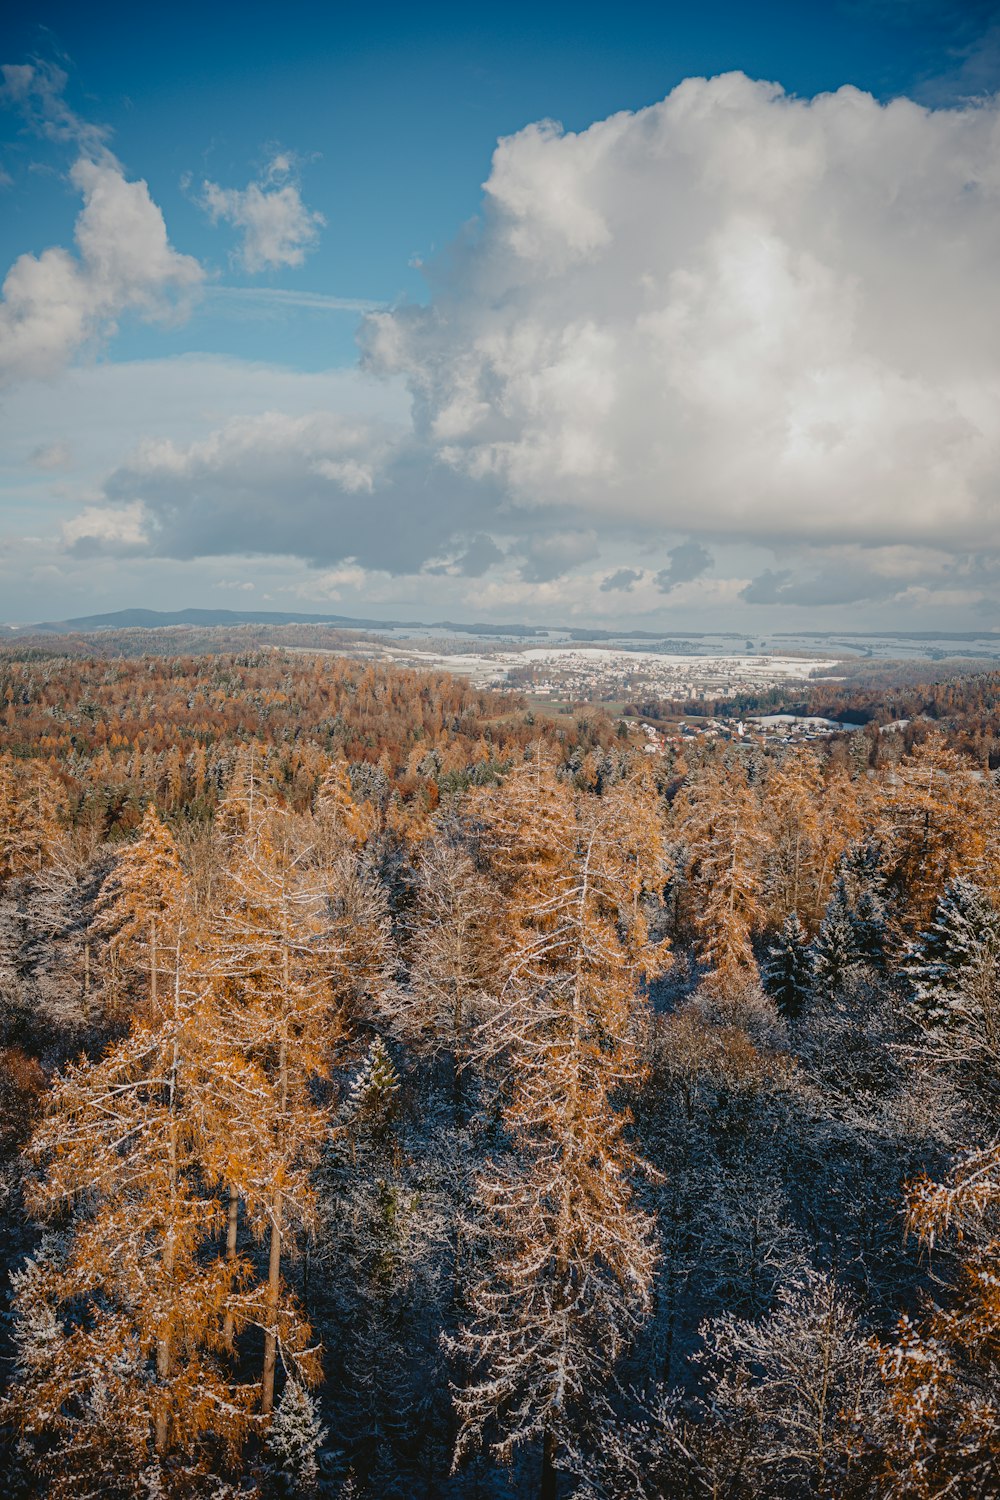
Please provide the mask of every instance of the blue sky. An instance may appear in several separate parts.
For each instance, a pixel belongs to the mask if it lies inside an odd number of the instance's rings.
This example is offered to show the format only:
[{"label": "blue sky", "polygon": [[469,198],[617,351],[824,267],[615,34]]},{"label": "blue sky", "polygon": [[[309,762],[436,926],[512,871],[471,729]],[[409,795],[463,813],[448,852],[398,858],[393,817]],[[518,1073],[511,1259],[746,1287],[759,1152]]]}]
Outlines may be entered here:
[{"label": "blue sky", "polygon": [[[29,6],[5,28],[6,108],[0,115],[0,275],[11,268],[0,329],[1,616],[17,621],[145,602],[555,619],[760,629],[853,623],[952,628],[994,622],[995,439],[968,388],[998,376],[980,341],[996,320],[994,95],[1000,81],[1000,28],[995,4],[841,3],[503,7],[185,6],[141,14],[130,6]],[[733,277],[774,306],[770,327],[748,350],[744,313],[719,321],[711,280],[732,293]],[[873,343],[893,256],[913,262]],[[912,346],[933,294],[949,337],[927,321],[923,355]],[[719,404],[716,361],[748,382]],[[914,436],[934,426],[940,441],[912,471]],[[830,462],[802,465],[802,422]],[[688,109],[672,91],[698,77],[710,81]],[[629,277],[646,288],[641,307],[614,295]],[[781,430],[764,452],[757,434],[781,407]],[[863,123],[844,84],[873,97]],[[900,95],[916,102],[912,116],[885,108]],[[830,93],[836,108],[791,108]],[[857,329],[846,347],[836,330],[847,318]],[[711,82],[737,71],[746,90]],[[752,416],[765,380],[774,400]],[[558,120],[564,134],[526,128]],[[815,346],[798,337],[816,319]]]}]

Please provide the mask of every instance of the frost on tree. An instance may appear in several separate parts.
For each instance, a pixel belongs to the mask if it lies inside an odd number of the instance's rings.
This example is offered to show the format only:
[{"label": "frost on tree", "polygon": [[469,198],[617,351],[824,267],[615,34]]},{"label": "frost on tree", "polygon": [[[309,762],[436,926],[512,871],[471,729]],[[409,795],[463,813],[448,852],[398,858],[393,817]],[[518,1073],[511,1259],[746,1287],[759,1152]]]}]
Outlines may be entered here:
[{"label": "frost on tree", "polygon": [[480,1047],[506,1066],[508,1096],[504,1119],[515,1151],[479,1177],[477,1230],[483,1245],[480,1269],[467,1293],[471,1315],[456,1344],[471,1373],[455,1398],[461,1426],[457,1456],[485,1441],[501,1459],[528,1443],[542,1444],[542,1496],[553,1496],[560,1449],[572,1445],[594,1415],[609,1371],[648,1309],[654,1257],[650,1221],[633,1203],[630,1178],[641,1165],[627,1137],[628,1114],[616,1104],[616,1091],[636,1082],[642,1072],[636,1044],[643,983],[664,968],[666,954],[649,936],[643,897],[663,888],[663,861],[656,798],[644,783],[628,783],[597,799],[575,794],[537,757],[509,777],[500,796],[484,796],[477,807],[485,825],[484,844],[506,899],[510,925],[504,987],[480,1038]]},{"label": "frost on tree", "polygon": [[1000,914],[982,889],[971,880],[960,876],[949,883],[935,907],[930,924],[911,947],[901,967],[911,986],[913,1014],[936,1057],[979,1077],[992,1092],[1000,1089]]},{"label": "frost on tree", "polygon": [[902,1318],[895,1342],[879,1349],[894,1425],[887,1447],[887,1492],[895,1500],[942,1500],[949,1495],[984,1497],[1000,1494],[1000,1146],[994,1146],[966,1154],[943,1183],[920,1177],[909,1192],[907,1224],[928,1249],[950,1242],[958,1247],[958,1273],[953,1285],[938,1286],[922,1318]]}]

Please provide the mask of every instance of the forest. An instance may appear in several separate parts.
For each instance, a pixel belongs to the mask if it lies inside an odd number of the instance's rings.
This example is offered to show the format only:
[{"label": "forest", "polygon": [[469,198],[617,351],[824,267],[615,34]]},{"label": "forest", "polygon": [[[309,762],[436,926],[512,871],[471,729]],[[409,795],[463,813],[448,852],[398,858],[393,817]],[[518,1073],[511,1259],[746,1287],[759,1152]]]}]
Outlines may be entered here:
[{"label": "forest", "polygon": [[740,1500],[744,1497],[987,1500],[1000,1494],[1000,794],[995,775],[999,674],[887,688],[873,719],[919,718],[919,734],[860,733],[798,748],[701,741],[652,757],[602,711],[546,720],[515,695],[480,692],[452,677],[270,649],[211,655],[68,656],[57,646],[0,653],[0,1245],[7,1299],[0,1334],[0,1471],[11,1500],[279,1500]]}]

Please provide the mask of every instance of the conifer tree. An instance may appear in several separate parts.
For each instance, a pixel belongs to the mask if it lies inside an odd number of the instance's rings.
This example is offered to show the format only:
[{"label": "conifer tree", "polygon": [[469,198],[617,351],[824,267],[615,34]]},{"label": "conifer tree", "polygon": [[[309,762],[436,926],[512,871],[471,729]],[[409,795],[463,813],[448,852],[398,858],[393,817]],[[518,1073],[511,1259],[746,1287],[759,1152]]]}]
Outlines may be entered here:
[{"label": "conifer tree", "polygon": [[641,1070],[635,1041],[641,982],[663,968],[664,952],[649,940],[641,896],[663,886],[662,842],[654,795],[648,786],[629,783],[599,798],[576,795],[536,758],[511,775],[500,793],[476,804],[486,826],[484,841],[509,903],[513,939],[503,994],[481,1037],[483,1049],[508,1063],[509,1100],[504,1116],[516,1153],[479,1178],[478,1197],[485,1248],[482,1272],[468,1291],[471,1316],[457,1344],[473,1375],[455,1397],[460,1420],[459,1456],[488,1438],[501,1459],[534,1440],[542,1444],[542,1500],[554,1497],[560,1449],[578,1439],[598,1399],[603,1379],[647,1309],[653,1260],[649,1222],[633,1203],[628,1179],[640,1164],[625,1135],[628,1116],[614,1105],[615,1091],[637,1080]]},{"label": "conifer tree", "polygon": [[844,878],[840,875],[835,884],[817,936],[811,948],[812,990],[817,999],[838,995],[863,972],[863,957],[858,948],[857,933]]},{"label": "conifer tree", "polygon": [[767,957],[762,970],[762,977],[766,990],[774,999],[781,1014],[793,1020],[800,1016],[811,992],[812,968],[810,951],[805,931],[797,914],[793,911],[785,919],[779,932],[767,950]]},{"label": "conifer tree", "polygon": [[822,779],[819,764],[811,750],[791,753],[767,779],[764,802],[764,813],[770,841],[767,884],[771,919],[782,920],[788,914],[813,909],[820,864],[820,816]]},{"label": "conifer tree", "polygon": [[245,1266],[204,1255],[221,1222],[220,1204],[203,1189],[208,1142],[221,1132],[214,1092],[216,1055],[204,1056],[204,988],[187,974],[177,948],[171,987],[160,989],[158,1010],[145,1006],[126,1037],[97,1063],[83,1062],[68,1069],[53,1088],[46,1117],[30,1143],[41,1174],[30,1200],[35,1213],[60,1227],[71,1214],[59,1248],[28,1263],[15,1283],[20,1374],[11,1407],[24,1434],[42,1439],[38,1457],[55,1497],[95,1493],[143,1495],[141,1476],[155,1473],[163,1493],[179,1497],[201,1492],[217,1462],[233,1462],[250,1425],[251,1392],[235,1383],[223,1361],[222,1313],[245,1274]]},{"label": "conifer tree", "polygon": [[902,968],[911,985],[914,1014],[937,1058],[985,1073],[993,1088],[1000,1087],[1000,914],[978,885],[960,876],[949,883],[935,907],[929,927],[922,932],[905,957]]},{"label": "conifer tree", "polygon": [[498,896],[464,850],[438,836],[430,839],[421,851],[410,953],[410,987],[401,997],[397,1016],[404,1033],[431,1054],[449,1053],[454,1071],[454,1100],[459,1115],[463,1107],[462,1076],[472,1057],[474,1029],[482,1020],[491,995],[495,995],[503,964]]},{"label": "conifer tree", "polygon": [[0,756],[0,882],[41,871],[50,858],[60,839],[59,819],[66,806],[66,794],[56,776],[40,761],[17,762],[12,756],[4,754]]},{"label": "conifer tree", "polygon": [[947,1496],[987,1497],[1000,1492],[1000,1216],[1000,1146],[969,1153],[942,1184],[922,1176],[908,1194],[907,1226],[929,1249],[948,1238],[960,1246],[956,1283],[931,1304],[921,1322],[905,1317],[900,1321],[896,1344],[881,1346],[880,1358],[894,1422],[887,1453],[886,1492],[896,1500],[943,1500]]},{"label": "conifer tree", "polygon": [[689,878],[695,894],[695,924],[700,934],[701,957],[720,981],[736,979],[740,974],[755,971],[751,936],[762,915],[762,855],[768,841],[756,799],[740,772],[713,766],[685,789],[678,803],[681,833],[693,859]]},{"label": "conifer tree", "polygon": [[315,1401],[307,1389],[296,1379],[288,1379],[267,1433],[267,1450],[280,1475],[282,1492],[293,1496],[308,1497],[317,1493],[320,1478],[319,1455],[327,1434],[320,1420]]},{"label": "conifer tree", "polygon": [[309,1326],[282,1278],[282,1259],[291,1253],[295,1227],[309,1228],[314,1216],[314,1192],[309,1178],[327,1129],[324,1117],[310,1095],[311,1080],[327,1075],[338,1020],[331,978],[324,891],[278,830],[262,819],[241,838],[212,922],[212,962],[218,978],[222,1027],[257,1072],[257,1085],[249,1094],[235,1093],[227,1100],[233,1111],[229,1134],[230,1148],[220,1153],[219,1174],[245,1201],[252,1229],[268,1241],[268,1276],[253,1305],[245,1298],[241,1318],[259,1323],[265,1339],[261,1384],[261,1411],[267,1416],[273,1408],[279,1348],[292,1373],[308,1383],[318,1378],[318,1364]]},{"label": "conifer tree", "polygon": [[150,802],[136,840],[125,849],[99,893],[95,932],[108,937],[112,947],[131,966],[141,968],[148,978],[148,1001],[156,1011],[162,961],[170,964],[171,948],[180,911],[184,880],[176,843]]}]

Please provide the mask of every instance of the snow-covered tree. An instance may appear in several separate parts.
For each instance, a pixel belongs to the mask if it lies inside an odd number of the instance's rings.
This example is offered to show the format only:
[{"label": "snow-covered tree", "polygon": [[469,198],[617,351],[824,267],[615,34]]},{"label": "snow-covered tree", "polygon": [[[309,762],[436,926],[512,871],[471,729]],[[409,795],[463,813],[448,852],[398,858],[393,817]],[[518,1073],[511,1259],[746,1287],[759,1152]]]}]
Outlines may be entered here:
[{"label": "snow-covered tree", "polygon": [[175,839],[159,817],[153,804],[148,804],[137,839],[124,850],[100,891],[95,931],[106,938],[128,966],[141,970],[148,977],[148,1000],[156,1011],[162,964],[170,967],[175,930],[180,912],[184,878]]},{"label": "snow-covered tree", "polygon": [[836,881],[818,933],[811,947],[812,992],[819,999],[838,996],[863,973],[864,961],[859,949],[856,929],[845,880],[840,875]]},{"label": "snow-covered tree", "polygon": [[812,970],[810,951],[805,931],[796,912],[792,911],[785,919],[778,933],[768,948],[765,962],[762,968],[762,980],[767,991],[774,999],[781,1014],[790,1019],[796,1019],[802,1012],[811,992]]},{"label": "snow-covered tree", "polygon": [[63,785],[44,762],[37,760],[20,761],[8,754],[0,754],[0,886],[7,880],[41,871],[60,842],[60,819],[66,807],[67,799]]},{"label": "snow-covered tree", "polygon": [[935,907],[930,924],[910,948],[901,967],[911,986],[913,1013],[935,1058],[981,1076],[993,1089],[1000,1087],[1000,913],[978,884],[960,876],[949,883]]},{"label": "snow-covered tree", "polygon": [[780,1289],[774,1311],[756,1323],[726,1315],[703,1326],[704,1349],[697,1355],[707,1377],[706,1397],[713,1420],[732,1431],[747,1469],[768,1486],[766,1493],[806,1493],[836,1500],[849,1490],[863,1451],[862,1434],[878,1388],[877,1361],[853,1300],[829,1275],[804,1268]]},{"label": "snow-covered tree", "polygon": [[761,820],[757,799],[740,772],[714,766],[686,786],[676,806],[681,834],[693,858],[689,878],[694,897],[694,924],[700,934],[700,956],[722,983],[756,969],[750,937],[762,914],[762,854],[769,838]]},{"label": "snow-covered tree", "polygon": [[266,1444],[268,1454],[278,1471],[282,1490],[291,1496],[309,1497],[317,1493],[320,1478],[319,1455],[328,1434],[321,1421],[315,1399],[300,1382],[290,1378],[286,1383],[268,1430]]},{"label": "snow-covered tree", "polygon": [[30,1149],[40,1174],[28,1200],[35,1214],[58,1223],[71,1213],[63,1253],[29,1263],[16,1285],[14,1310],[19,1329],[19,1377],[13,1397],[14,1415],[24,1434],[40,1439],[38,1453],[54,1495],[86,1495],[85,1484],[105,1484],[107,1493],[142,1495],[139,1478],[150,1463],[161,1472],[165,1495],[198,1494],[216,1459],[232,1462],[249,1428],[253,1388],[237,1384],[225,1364],[222,1313],[247,1272],[244,1264],[205,1256],[221,1225],[221,1205],[203,1186],[209,1142],[222,1133],[215,1093],[216,1055],[206,1048],[204,983],[187,969],[177,946],[171,987],[159,986],[157,1010],[144,1005],[127,1036],[97,1062],[79,1062],[57,1079]]},{"label": "snow-covered tree", "polygon": [[454,1097],[457,1110],[462,1108],[462,1077],[472,1054],[473,1036],[491,996],[495,994],[503,972],[502,927],[497,894],[464,849],[440,836],[428,840],[421,851],[410,951],[410,985],[398,1010],[398,1021],[404,1033],[421,1049],[436,1055],[449,1054],[454,1072]]},{"label": "snow-covered tree", "polygon": [[509,1069],[505,1121],[515,1152],[482,1173],[478,1184],[479,1232],[485,1245],[479,1273],[467,1292],[471,1315],[457,1343],[471,1376],[455,1396],[461,1425],[458,1456],[486,1440],[502,1459],[531,1441],[542,1444],[542,1500],[553,1500],[560,1449],[574,1443],[592,1416],[608,1372],[648,1308],[653,1259],[650,1222],[632,1201],[630,1179],[640,1164],[626,1136],[628,1117],[615,1105],[614,1092],[637,1080],[641,1071],[635,1038],[642,982],[662,968],[666,955],[649,939],[641,896],[662,888],[663,865],[656,797],[646,784],[625,783],[600,798],[576,795],[536,758],[476,807],[485,824],[484,843],[509,903],[513,939],[500,1003],[483,1028],[481,1046]]},{"label": "snow-covered tree", "polygon": [[882,1346],[880,1356],[894,1426],[888,1443],[886,1492],[897,1500],[944,1500],[945,1496],[982,1497],[1000,1494],[1000,1145],[964,1155],[946,1181],[934,1182],[925,1176],[913,1183],[908,1196],[907,1226],[929,1248],[957,1244],[957,1273],[951,1286],[941,1283],[941,1292],[920,1320],[902,1318],[895,1343]]}]

